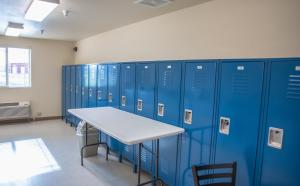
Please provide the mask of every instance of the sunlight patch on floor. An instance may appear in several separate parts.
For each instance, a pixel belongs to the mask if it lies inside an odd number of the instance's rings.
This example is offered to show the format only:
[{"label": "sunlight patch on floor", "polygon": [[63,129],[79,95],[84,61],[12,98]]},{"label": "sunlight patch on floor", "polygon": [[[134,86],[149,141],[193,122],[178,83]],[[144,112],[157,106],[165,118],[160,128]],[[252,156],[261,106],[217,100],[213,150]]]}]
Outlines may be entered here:
[{"label": "sunlight patch on floor", "polygon": [[61,169],[54,158],[41,138],[37,138],[35,139],[31,139],[0,143],[0,184],[25,180],[31,177],[42,174],[60,170]]}]

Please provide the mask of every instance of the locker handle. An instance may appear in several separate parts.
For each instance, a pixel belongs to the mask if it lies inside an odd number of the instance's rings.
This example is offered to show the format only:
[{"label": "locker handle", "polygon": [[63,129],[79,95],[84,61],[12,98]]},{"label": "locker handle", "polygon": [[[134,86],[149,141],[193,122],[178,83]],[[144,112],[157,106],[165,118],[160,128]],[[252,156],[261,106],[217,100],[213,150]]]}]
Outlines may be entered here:
[{"label": "locker handle", "polygon": [[143,106],[143,102],[142,99],[138,99],[137,104],[137,109],[138,111],[142,111]]},{"label": "locker handle", "polygon": [[126,98],[127,97],[123,96],[121,98],[121,105],[124,106],[126,105]]},{"label": "locker handle", "polygon": [[89,89],[89,96],[92,97],[92,89]]},{"label": "locker handle", "polygon": [[224,117],[220,117],[219,129],[219,133],[227,135],[229,135],[230,129],[230,118]]},{"label": "locker handle", "polygon": [[268,146],[278,149],[282,149],[283,137],[283,131],[284,133],[283,129],[273,127],[269,127],[268,138]]},{"label": "locker handle", "polygon": [[158,103],[158,114],[157,112],[158,116],[162,116],[163,118],[164,114],[164,104],[160,103]]},{"label": "locker handle", "polygon": [[98,96],[98,100],[101,100],[102,98],[101,94],[102,92],[103,91],[98,91],[97,98]]},{"label": "locker handle", "polygon": [[84,88],[82,88],[82,95],[84,95]]},{"label": "locker handle", "polygon": [[184,116],[184,122],[187,124],[192,124],[192,110],[188,109],[185,109]]},{"label": "locker handle", "polygon": [[111,96],[113,96],[111,92],[108,94],[108,101],[111,102],[112,102],[113,97]]}]

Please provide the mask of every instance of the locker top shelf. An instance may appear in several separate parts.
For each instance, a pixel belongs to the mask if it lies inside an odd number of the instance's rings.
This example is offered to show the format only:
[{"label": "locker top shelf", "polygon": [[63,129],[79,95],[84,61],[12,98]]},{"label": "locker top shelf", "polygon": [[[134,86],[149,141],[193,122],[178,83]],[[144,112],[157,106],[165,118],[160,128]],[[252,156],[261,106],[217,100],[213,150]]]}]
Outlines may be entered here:
[{"label": "locker top shelf", "polygon": [[115,108],[109,107],[100,107],[96,108],[92,108],[70,109],[67,111],[72,114],[103,132],[127,145],[131,145],[141,143],[149,140],[153,140],[176,135],[183,133],[185,129],[178,127],[174,126],[151,119],[147,118],[127,112]]}]

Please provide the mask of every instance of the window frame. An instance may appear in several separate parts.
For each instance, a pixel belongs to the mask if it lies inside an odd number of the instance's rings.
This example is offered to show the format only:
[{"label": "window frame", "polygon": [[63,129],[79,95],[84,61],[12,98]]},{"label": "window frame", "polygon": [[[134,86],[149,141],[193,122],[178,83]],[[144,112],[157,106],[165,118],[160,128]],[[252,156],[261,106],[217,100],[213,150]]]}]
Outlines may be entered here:
[{"label": "window frame", "polygon": [[[32,56],[32,48],[30,47],[23,47],[7,46],[0,46],[0,48],[4,48],[5,50],[6,59],[5,57],[6,71],[6,85],[2,86],[0,84],[0,89],[6,89],[4,88],[15,89],[21,89],[32,88]],[[9,86],[9,81],[8,64],[9,64],[8,57],[8,50],[9,48],[24,49],[28,50],[29,52],[29,84],[28,86]]]}]

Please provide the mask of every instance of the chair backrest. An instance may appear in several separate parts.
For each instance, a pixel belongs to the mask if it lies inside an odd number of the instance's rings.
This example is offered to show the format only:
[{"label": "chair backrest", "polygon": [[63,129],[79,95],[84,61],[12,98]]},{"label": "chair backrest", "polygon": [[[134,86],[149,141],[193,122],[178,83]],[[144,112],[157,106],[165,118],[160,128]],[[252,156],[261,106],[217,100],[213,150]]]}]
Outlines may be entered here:
[{"label": "chair backrest", "polygon": [[[231,163],[217,164],[198,166],[193,166],[192,169],[194,180],[194,182],[195,186],[235,186],[236,182],[236,174],[237,164],[238,163],[235,162]],[[204,182],[205,184],[200,185],[200,182]],[[224,169],[224,172],[221,172],[222,169]],[[214,171],[217,170],[219,171]],[[222,181],[225,180],[227,181]]]}]

